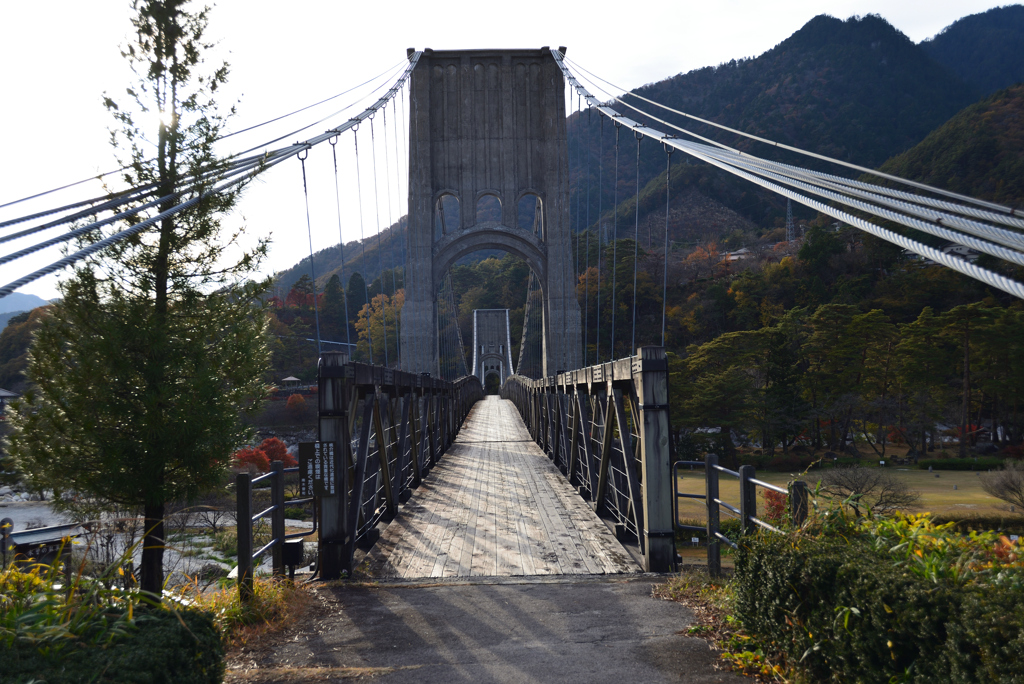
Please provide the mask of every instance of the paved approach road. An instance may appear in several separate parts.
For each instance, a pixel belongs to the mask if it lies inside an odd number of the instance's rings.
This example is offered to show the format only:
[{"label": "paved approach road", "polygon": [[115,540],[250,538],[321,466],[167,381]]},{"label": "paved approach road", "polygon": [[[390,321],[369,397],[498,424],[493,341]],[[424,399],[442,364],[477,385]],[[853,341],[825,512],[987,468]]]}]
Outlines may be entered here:
[{"label": "paved approach road", "polygon": [[587,684],[743,682],[744,677],[716,670],[717,656],[703,640],[684,635],[694,616],[684,605],[651,597],[652,588],[662,577],[622,576],[555,578],[498,578],[459,583],[358,585],[316,588],[320,603],[314,614],[269,647],[234,658],[227,682],[325,682],[367,677],[383,683],[452,684],[516,684],[558,682]]}]

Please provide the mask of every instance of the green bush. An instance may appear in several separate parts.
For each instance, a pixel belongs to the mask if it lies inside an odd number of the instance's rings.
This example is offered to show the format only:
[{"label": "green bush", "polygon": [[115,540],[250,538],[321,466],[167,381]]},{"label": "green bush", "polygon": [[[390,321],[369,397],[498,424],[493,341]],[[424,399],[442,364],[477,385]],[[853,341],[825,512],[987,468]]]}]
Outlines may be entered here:
[{"label": "green bush", "polygon": [[136,615],[133,628],[106,646],[89,646],[79,641],[60,651],[42,649],[32,642],[16,641],[12,647],[0,651],[0,670],[3,674],[3,681],[20,684],[36,681],[52,684],[79,684],[86,681],[102,684],[214,684],[222,681],[224,674],[224,650],[220,634],[210,614],[189,610],[174,612],[164,609],[153,609]]},{"label": "green bush", "polygon": [[856,525],[815,535],[788,536],[760,534],[744,539],[736,558],[735,610],[745,629],[756,635],[759,642],[779,651],[814,681],[885,682],[1022,682],[1024,670],[1024,575],[1018,555],[1020,547],[994,546],[995,534],[963,537],[934,526],[922,517]]},{"label": "green bush", "polygon": [[958,458],[940,459],[926,459],[918,461],[917,468],[927,470],[930,466],[935,470],[966,471],[985,471],[991,469],[1001,468],[1004,462],[1003,458],[993,457],[974,457],[963,459]]}]

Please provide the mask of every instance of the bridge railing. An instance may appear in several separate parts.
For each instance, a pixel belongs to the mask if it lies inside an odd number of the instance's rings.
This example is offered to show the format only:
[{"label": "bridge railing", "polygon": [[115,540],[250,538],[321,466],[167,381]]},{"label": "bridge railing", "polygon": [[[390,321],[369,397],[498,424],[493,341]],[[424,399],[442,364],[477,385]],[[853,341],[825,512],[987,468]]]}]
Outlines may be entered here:
[{"label": "bridge railing", "polygon": [[672,570],[676,561],[669,442],[667,358],[663,347],[641,347],[635,356],[534,380],[514,374],[502,385],[502,397],[513,401],[531,435],[584,499],[589,501],[597,514],[611,522],[620,542],[638,547],[646,571],[663,572]]},{"label": "bridge railing", "polygon": [[[400,504],[406,502],[454,440],[473,404],[482,397],[482,385],[474,375],[451,381],[347,360],[346,353],[326,352],[318,366],[318,443],[300,446],[300,467],[282,470],[276,461],[270,473],[251,480],[248,474],[238,476],[239,587],[243,597],[252,596],[252,561],[271,549],[275,574],[283,574],[285,538],[310,535],[310,531],[285,535],[283,511],[285,504],[306,503],[308,498],[285,503],[283,496],[283,472],[300,473],[301,495],[314,499],[314,531],[319,530],[318,571],[323,579],[335,579],[352,572],[356,548],[369,549],[379,537],[378,524],[396,517]],[[269,508],[253,516],[251,509],[251,484],[270,479],[273,499]],[[271,542],[252,552],[252,523],[268,515],[272,522]]]},{"label": "bridge railing", "polygon": [[424,375],[349,361],[344,353],[324,353],[318,370],[319,420],[319,442],[334,444],[334,483],[326,483],[322,492],[322,529],[319,552],[321,576],[328,580],[352,571],[356,546],[367,549],[379,539],[378,523],[390,521],[453,442],[473,404],[482,397],[482,387],[476,376],[467,376],[450,382]]},{"label": "bridge railing", "polygon": [[[673,518],[676,528],[682,530],[705,531],[707,536],[707,563],[709,573],[716,576],[721,574],[721,543],[736,549],[738,545],[721,532],[720,519],[722,511],[740,520],[742,534],[752,533],[758,527],[777,533],[786,534],[783,530],[757,516],[757,491],[758,487],[789,497],[789,516],[793,527],[801,526],[808,516],[808,488],[805,482],[798,480],[791,482],[788,490],[757,479],[754,466],[744,465],[735,471],[719,465],[717,454],[708,454],[705,461],[678,461],[673,464],[672,475],[673,501]],[[694,499],[704,501],[707,509],[706,527],[679,524],[679,499]],[[701,468],[704,472],[705,494],[684,493],[679,491],[680,468]],[[720,477],[724,475],[738,478],[740,487],[738,506],[734,506],[720,498]]]}]

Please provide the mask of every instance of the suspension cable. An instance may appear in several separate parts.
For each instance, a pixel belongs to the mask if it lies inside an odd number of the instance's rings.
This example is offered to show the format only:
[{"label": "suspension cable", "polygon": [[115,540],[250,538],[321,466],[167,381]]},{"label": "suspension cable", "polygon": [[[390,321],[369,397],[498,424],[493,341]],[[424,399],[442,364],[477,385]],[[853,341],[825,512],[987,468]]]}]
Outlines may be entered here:
[{"label": "suspension cable", "polygon": [[749,139],[820,160],[843,166],[859,172],[873,175],[914,187],[984,207],[1013,216],[1024,216],[1021,210],[963,195],[923,183],[913,181],[883,172],[791,146],[745,132],[671,108],[613,84],[587,70],[574,61],[562,56],[563,59],[595,79],[623,92],[625,96],[631,96],[675,114]]},{"label": "suspension cable", "polygon": [[344,279],[344,271],[345,263],[344,250],[345,242],[342,227],[340,204],[340,194],[336,148],[338,137],[336,136],[328,142],[331,146],[334,172],[336,203],[336,212],[338,224],[340,257],[341,265],[339,278],[342,283],[345,317],[344,321],[347,345],[346,350],[348,354],[352,353],[350,336],[351,320],[349,316],[348,301],[349,288]]},{"label": "suspension cable", "polygon": [[[600,113],[648,136],[686,152],[694,157],[814,209],[945,266],[1018,297],[1024,299],[1024,284],[1018,282],[965,260],[928,246],[916,240],[883,228],[860,217],[787,188],[772,181],[745,170],[738,161],[738,155],[734,155],[727,161],[720,157],[725,153],[708,146],[679,139],[631,120],[597,101],[575,78],[562,63],[560,52],[553,51],[556,61],[562,69],[565,76]],[[894,212],[873,207],[867,210],[885,220],[909,220]],[[927,223],[918,220],[922,230]],[[750,155],[742,155],[747,159],[758,159]],[[852,205],[846,197],[841,199],[845,202]],[[1004,220],[1017,220],[1005,216]]]},{"label": "suspension cable", "polygon": [[314,259],[311,230],[311,224],[309,208],[309,202],[305,162],[308,155],[308,150],[305,150],[298,155],[301,165],[307,224],[307,229],[310,251],[310,269],[312,281],[313,295],[313,302],[315,318],[318,355],[322,356],[322,349],[318,308],[316,281]]},{"label": "suspension cable", "polygon": [[[261,127],[289,117],[343,96],[374,81],[383,77],[399,68],[405,60],[401,60],[381,73],[345,91],[294,111],[246,128],[219,136],[213,140],[216,142],[257,129]],[[58,187],[15,200],[0,204],[1,209],[38,198],[93,181],[102,179],[107,176],[126,171],[134,166],[134,163],[110,171],[104,172]],[[69,206],[80,206],[99,200],[86,200]],[[199,145],[185,146],[181,151],[187,151],[195,148]],[[290,137],[305,129],[299,129],[283,136]],[[38,216],[22,217],[16,221],[29,220]],[[147,159],[140,162],[144,164],[154,162],[155,159]],[[0,227],[6,226],[10,222],[3,222]],[[309,125],[322,124],[322,120]]]},{"label": "suspension cable", "polygon": [[[403,88],[423,53],[418,51],[409,58],[409,63],[399,78],[386,93],[357,116],[340,126],[329,130],[302,143],[256,155],[246,162],[253,161],[251,167],[228,163],[229,172],[218,177],[221,181],[234,175],[240,176],[232,180],[218,183],[210,191],[202,191],[199,185],[176,192],[171,199],[178,202],[181,193],[191,190],[200,194],[187,201],[179,202],[166,211],[89,245],[17,280],[0,289],[0,298],[37,279],[59,270],[124,239],[138,234],[158,221],[190,208],[203,199],[241,185],[267,169],[301,152],[337,136],[342,132],[356,128],[358,124],[383,107]],[[144,208],[140,207],[109,219],[95,222],[77,229],[74,235],[63,235],[57,242],[68,240],[119,219],[138,214]],[[8,259],[17,258],[57,243],[46,241],[38,245],[22,250]],[[208,169],[200,172],[199,176],[215,173],[215,169]],[[385,87],[386,82],[374,90]]]}]

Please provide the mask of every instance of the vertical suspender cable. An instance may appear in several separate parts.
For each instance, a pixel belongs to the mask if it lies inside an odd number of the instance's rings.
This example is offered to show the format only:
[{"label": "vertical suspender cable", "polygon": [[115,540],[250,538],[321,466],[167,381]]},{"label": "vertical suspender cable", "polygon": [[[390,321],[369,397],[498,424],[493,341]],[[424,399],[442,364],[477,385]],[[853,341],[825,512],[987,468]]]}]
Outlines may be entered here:
[{"label": "vertical suspender cable", "polygon": [[[406,139],[406,123],[404,98],[405,85],[399,92],[402,99],[401,112],[402,115],[400,127],[402,132],[402,144],[403,154],[398,163],[399,201],[399,215],[402,216],[402,206],[401,202],[403,197],[405,198],[406,233],[409,229],[408,192],[408,151]],[[405,292],[405,300],[408,301],[408,297],[410,285],[408,278],[408,269],[403,266],[403,288]],[[402,192],[401,175],[401,171],[404,166],[406,173],[405,193]],[[404,259],[407,261],[409,257],[407,252]]]},{"label": "vertical suspender cable", "polygon": [[665,347],[666,316],[667,306],[667,266],[669,247],[669,224],[670,202],[671,157],[671,154],[675,151],[674,147],[665,145],[667,155],[666,172],[666,205],[665,228],[663,263],[663,304],[661,334],[661,346]]},{"label": "vertical suspender cable", "polygon": [[351,347],[350,330],[351,324],[349,316],[348,303],[348,284],[344,279],[344,268],[345,264],[344,253],[344,240],[340,208],[340,192],[338,178],[338,171],[336,151],[336,145],[338,141],[338,136],[334,136],[329,142],[332,149],[332,156],[334,167],[334,175],[336,195],[336,211],[338,223],[341,268],[339,277],[342,283],[345,315],[346,353],[351,355],[352,351]]},{"label": "vertical suspender cable", "polygon": [[[400,315],[395,302],[397,293],[397,265],[395,254],[394,242],[398,232],[398,227],[392,221],[391,207],[392,203],[390,188],[390,165],[388,159],[386,144],[387,140],[387,130],[386,107],[384,113],[385,139],[385,157],[387,166],[388,194],[389,249],[392,267],[392,280],[393,284],[392,297],[392,309],[395,320],[396,349],[398,358],[398,369],[402,368],[401,356],[400,327],[399,319]],[[398,146],[397,133],[393,135],[395,142],[396,164],[396,190],[400,194],[400,186],[398,182],[399,170]],[[397,123],[395,98],[392,98],[393,122]]]},{"label": "vertical suspender cable", "polygon": [[636,353],[636,344],[637,286],[638,242],[640,195],[640,145],[644,136],[641,132],[633,131],[637,141],[636,168],[635,220],[634,240],[633,279],[632,333],[631,342],[631,347],[627,351],[629,356]]},{"label": "vertical suspender cable", "polygon": [[[387,309],[384,282],[383,253],[381,238],[379,202],[376,166],[375,140],[374,127],[375,113],[370,115],[372,169],[373,173],[374,197],[376,212],[378,258],[379,276],[381,283],[380,289],[382,302],[382,322],[385,366],[389,366],[389,356],[386,313]],[[373,308],[371,303],[370,313],[372,316]]]},{"label": "vertical suspender cable", "polygon": [[352,128],[354,136],[356,170],[357,172],[357,188],[360,223],[360,241],[361,257],[364,285],[364,292],[367,308],[368,306],[367,325],[367,329],[369,356],[369,362],[373,364],[373,352],[372,327],[370,324],[370,315],[372,311],[372,305],[369,298],[368,285],[366,281],[366,264],[364,226],[361,191],[361,176],[359,166],[358,137],[358,125]]},{"label": "vertical suspender cable", "polygon": [[[575,276],[573,286],[574,292],[577,290],[578,282],[580,259],[580,206],[581,184],[577,180],[576,189],[576,225]],[[582,118],[579,96],[577,98],[576,136],[577,162],[577,179],[580,178],[582,170],[582,137],[581,124]],[[570,180],[572,176],[570,173]]]},{"label": "vertical suspender cable", "polygon": [[600,116],[599,145],[599,174],[598,193],[599,197],[598,218],[597,276],[596,327],[596,335],[595,364],[600,363],[601,313],[600,295],[602,284],[601,278],[603,254],[603,161],[603,142],[604,116]]},{"label": "vertical suspender cable", "polygon": [[589,249],[591,226],[590,219],[591,160],[592,154],[590,147],[592,143],[591,109],[588,103],[587,126],[587,162],[586,166],[587,184],[586,225],[586,257],[585,286],[584,327],[584,350],[583,367],[588,366],[589,350],[588,338],[589,330],[589,269],[590,259]]},{"label": "vertical suspender cable", "polygon": [[314,257],[311,233],[311,224],[309,208],[308,191],[305,166],[305,161],[308,156],[308,149],[297,154],[301,164],[307,223],[307,228],[310,251],[310,269],[312,281],[313,295],[313,301],[315,320],[318,356],[322,355],[322,347],[319,321]]},{"label": "vertical suspender cable", "polygon": [[613,185],[613,235],[612,239],[613,251],[611,268],[612,272],[612,297],[610,362],[615,360],[615,331],[617,291],[616,293],[617,269],[617,183],[619,165],[619,135],[621,124],[613,120],[615,131],[615,163]]}]

